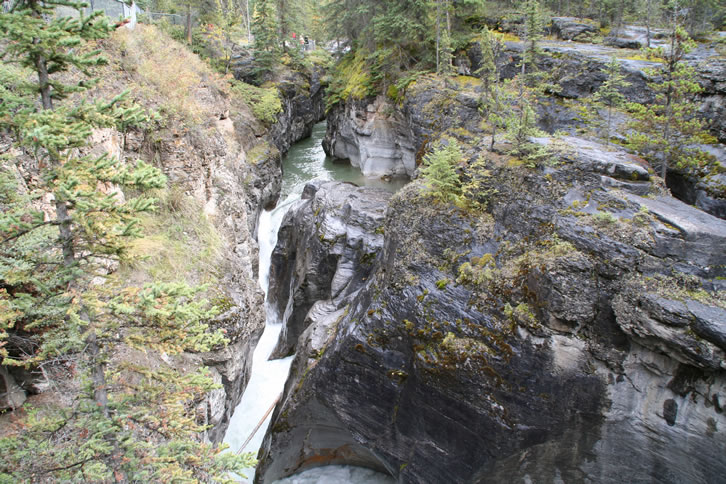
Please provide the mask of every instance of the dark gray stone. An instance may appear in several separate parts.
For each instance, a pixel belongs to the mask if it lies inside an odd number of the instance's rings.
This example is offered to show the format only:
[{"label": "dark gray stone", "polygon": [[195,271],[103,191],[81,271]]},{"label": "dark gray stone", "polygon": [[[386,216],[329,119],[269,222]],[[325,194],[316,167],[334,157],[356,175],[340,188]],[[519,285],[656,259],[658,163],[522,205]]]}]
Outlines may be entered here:
[{"label": "dark gray stone", "polygon": [[382,224],[390,193],[382,190],[359,187],[348,183],[336,182],[321,183],[315,182],[304,187],[303,200],[286,214],[278,233],[278,242],[272,254],[268,300],[280,316],[288,314],[278,345],[273,353],[273,357],[283,357],[294,352],[295,343],[306,326],[306,315],[315,302],[321,300],[331,300],[339,304],[362,286],[370,273],[383,241],[383,234],[375,232]]},{"label": "dark gray stone", "polygon": [[588,23],[576,18],[570,17],[553,17],[551,29],[552,33],[562,40],[584,40],[599,32],[596,26],[592,23]]},{"label": "dark gray stone", "polygon": [[693,300],[687,300],[686,305],[693,316],[694,320],[692,324],[692,328],[697,335],[719,346],[721,349],[726,350],[726,309],[712,306],[708,306]]},{"label": "dark gray stone", "polygon": [[[466,142],[462,174],[476,161],[487,167],[480,187],[486,202],[486,211],[464,210],[426,198],[421,183],[414,182],[391,199],[383,224],[384,241],[372,268],[336,301],[325,255],[334,253],[332,243],[320,249],[288,250],[284,257],[301,259],[311,286],[332,288],[305,294],[305,320],[292,373],[260,454],[257,482],[268,482],[307,468],[328,463],[353,463],[387,471],[400,482],[605,482],[713,482],[726,472],[726,440],[713,437],[726,420],[714,395],[726,393],[718,295],[712,291],[724,273],[724,222],[666,196],[640,160],[618,149],[574,137],[564,138],[552,155],[554,163],[530,166],[515,164],[500,151],[490,154],[472,98],[449,82],[424,78],[411,87],[401,107],[386,116],[406,125],[407,139],[421,155],[445,132]],[[310,188],[308,215],[296,229],[303,234],[321,220],[310,202],[322,196]],[[383,114],[369,101],[355,108],[366,125]],[[351,122],[341,106],[334,122]],[[688,294],[698,294],[703,308],[695,306]],[[280,271],[284,287],[293,269]],[[325,285],[315,281],[326,270]],[[320,239],[318,231],[306,240]]]}]

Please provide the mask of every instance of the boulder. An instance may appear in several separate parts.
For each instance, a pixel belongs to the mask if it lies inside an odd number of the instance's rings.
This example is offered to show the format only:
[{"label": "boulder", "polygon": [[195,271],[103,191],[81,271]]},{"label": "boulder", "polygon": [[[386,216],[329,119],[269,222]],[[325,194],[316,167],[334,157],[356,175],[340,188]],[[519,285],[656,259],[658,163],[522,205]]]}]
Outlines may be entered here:
[{"label": "boulder", "polygon": [[552,19],[551,32],[561,40],[574,40],[579,41],[588,39],[591,36],[600,33],[596,26],[591,23],[584,20],[571,17],[553,17]]}]

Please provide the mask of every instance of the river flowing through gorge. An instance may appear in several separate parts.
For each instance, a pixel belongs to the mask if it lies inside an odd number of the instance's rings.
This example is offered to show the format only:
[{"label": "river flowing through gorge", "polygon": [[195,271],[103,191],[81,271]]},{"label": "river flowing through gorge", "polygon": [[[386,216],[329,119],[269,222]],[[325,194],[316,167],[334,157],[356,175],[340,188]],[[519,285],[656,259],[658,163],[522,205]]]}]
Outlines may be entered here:
[{"label": "river flowing through gorge", "polygon": [[[263,211],[260,216],[258,227],[259,259],[259,283],[265,294],[266,314],[266,324],[264,332],[254,352],[251,378],[243,396],[233,415],[224,440],[234,452],[241,451],[256,454],[262,442],[271,417],[270,409],[274,406],[283,389],[294,356],[275,360],[268,359],[276,344],[282,327],[284,316],[277,314],[267,303],[267,295],[271,254],[277,242],[278,230],[287,211],[300,200],[305,184],[313,180],[332,180],[343,181],[395,191],[405,184],[404,180],[385,181],[362,176],[359,170],[347,164],[334,164],[324,153],[321,144],[326,128],[326,122],[320,122],[313,128],[312,136],[293,145],[283,161],[283,182],[279,202],[275,208]],[[348,466],[328,466],[308,470],[277,482],[288,484],[332,484],[347,483],[386,484],[394,482],[389,476],[367,469]],[[254,469],[248,469],[242,482],[252,482],[254,478]],[[265,421],[256,429],[263,417]]]}]

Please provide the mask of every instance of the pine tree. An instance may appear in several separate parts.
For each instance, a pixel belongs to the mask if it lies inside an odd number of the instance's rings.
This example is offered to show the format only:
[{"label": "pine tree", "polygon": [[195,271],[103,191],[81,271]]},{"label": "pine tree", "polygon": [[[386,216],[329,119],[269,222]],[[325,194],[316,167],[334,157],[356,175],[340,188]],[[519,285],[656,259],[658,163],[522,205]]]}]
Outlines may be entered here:
[{"label": "pine tree", "polygon": [[448,30],[443,30],[441,34],[440,45],[439,72],[445,75],[450,75],[453,70],[453,51],[451,43],[451,39]]},{"label": "pine tree", "polygon": [[506,127],[505,136],[512,146],[508,153],[528,161],[530,166],[534,167],[536,162],[546,155],[546,150],[540,145],[532,142],[529,138],[541,136],[542,132],[536,127],[537,120],[535,111],[529,98],[530,93],[525,92],[525,95],[519,99],[519,105],[517,111],[512,110],[505,118],[504,123]]},{"label": "pine tree", "polygon": [[655,102],[647,106],[631,102],[628,107],[636,121],[630,125],[635,130],[628,136],[628,143],[634,149],[660,163],[661,169],[661,177],[665,180],[669,168],[676,167],[682,168],[697,164],[703,153],[690,146],[702,142],[705,132],[703,123],[697,116],[698,104],[694,102],[695,95],[702,91],[696,80],[695,69],[684,61],[684,56],[694,48],[695,44],[681,27],[675,27],[671,36],[671,45],[667,53],[660,48],[655,50],[657,55],[664,57],[666,61],[662,69],[650,72],[654,77],[661,76],[661,81],[648,84],[655,93]]},{"label": "pine tree", "polygon": [[[199,399],[215,386],[203,371],[183,374],[171,367],[149,368],[112,360],[118,351],[163,352],[171,356],[185,350],[205,351],[225,342],[221,333],[208,331],[206,323],[216,311],[196,296],[201,289],[179,284],[151,284],[132,288],[110,276],[108,266],[126,260],[129,239],[140,235],[138,215],[154,209],[154,199],[143,194],[147,189],[164,187],[165,179],[159,170],[141,162],[129,163],[107,156],[83,155],[92,129],[108,127],[124,128],[145,120],[140,108],[129,105],[124,93],[107,102],[78,101],[94,80],[86,77],[71,83],[69,71],[88,76],[91,68],[106,62],[89,43],[107,36],[112,27],[98,14],[73,18],[56,16],[54,9],[60,5],[81,10],[82,4],[59,0],[17,0],[11,12],[0,14],[0,33],[6,41],[1,57],[22,70],[0,69],[1,74],[12,79],[0,89],[0,128],[11,132],[19,147],[34,158],[37,175],[24,189],[17,175],[21,158],[7,156],[0,171],[0,312],[0,341],[13,333],[24,345],[0,345],[2,364],[41,368],[57,367],[59,362],[81,385],[72,404],[31,410],[18,431],[0,439],[0,480],[115,481],[227,480],[227,471],[243,469],[250,459],[221,454],[221,449],[197,441],[203,426],[196,422],[194,410]],[[43,201],[52,200],[52,207],[43,207]],[[74,94],[74,102],[61,102]]]},{"label": "pine tree", "polygon": [[[276,0],[277,23],[279,40],[284,50],[287,51],[287,43],[299,42],[301,33],[300,30],[304,13],[304,8],[302,4],[302,0]],[[291,37],[293,33],[297,34],[294,41]]]},{"label": "pine tree", "polygon": [[618,108],[625,104],[625,97],[621,94],[620,90],[629,85],[625,80],[625,76],[620,72],[620,65],[615,56],[613,56],[605,71],[608,77],[603,83],[593,98],[595,102],[607,108],[606,133],[606,146],[610,144],[610,135],[612,123],[612,110]]}]

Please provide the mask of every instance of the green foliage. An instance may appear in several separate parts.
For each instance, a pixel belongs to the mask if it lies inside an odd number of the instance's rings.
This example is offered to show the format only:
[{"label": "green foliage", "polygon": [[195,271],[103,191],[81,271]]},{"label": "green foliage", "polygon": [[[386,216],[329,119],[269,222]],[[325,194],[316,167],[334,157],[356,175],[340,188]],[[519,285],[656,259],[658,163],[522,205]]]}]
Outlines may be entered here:
[{"label": "green foliage", "polygon": [[282,104],[278,89],[274,87],[263,88],[237,81],[232,81],[231,92],[241,98],[251,109],[256,118],[266,125],[274,124],[277,120],[277,116],[282,110]]},{"label": "green foliage", "polygon": [[[452,55],[455,50],[466,46],[480,27],[485,11],[485,2],[481,0],[465,0],[454,2],[446,0],[394,0],[386,1],[348,0],[329,0],[326,10],[326,24],[332,39],[349,39],[352,52],[364,52],[363,57],[370,55],[375,57],[371,67],[372,85],[377,93],[395,85],[399,79],[412,71],[433,70],[439,68],[445,74],[452,70]],[[391,96],[396,96],[397,92],[391,92]]]},{"label": "green foliage", "polygon": [[[26,183],[18,176],[20,159],[8,156],[0,173],[0,309],[0,355],[6,365],[53,367],[62,362],[82,384],[70,405],[51,405],[30,411],[17,428],[0,439],[0,480],[16,482],[38,476],[51,481],[121,481],[228,480],[227,473],[249,465],[249,457],[224,456],[219,448],[198,441],[204,426],[197,422],[195,408],[215,385],[205,372],[185,373],[167,364],[130,365],[153,354],[176,355],[183,351],[207,351],[226,342],[221,331],[209,331],[208,322],[217,312],[197,295],[206,288],[177,283],[150,283],[136,288],[108,273],[114,264],[128,261],[130,241],[140,235],[141,218],[154,209],[157,201],[146,192],[165,187],[166,179],[158,169],[140,161],[128,163],[113,157],[84,155],[91,131],[102,127],[122,130],[146,122],[146,114],[126,100],[126,92],[107,102],[66,104],[58,102],[73,93],[79,95],[95,82],[91,78],[69,83],[62,74],[74,68],[87,75],[90,68],[106,62],[87,42],[103,38],[111,29],[101,16],[70,18],[51,15],[57,5],[79,7],[64,0],[42,2],[31,0],[17,2],[12,12],[0,14],[0,32],[6,40],[2,57],[26,70],[0,69],[0,76],[9,80],[0,91],[0,127],[13,133],[16,150],[23,150],[35,160],[36,176]],[[7,344],[9,334],[25,333],[24,346]]]},{"label": "green foliage", "polygon": [[[202,204],[191,196],[185,194],[179,186],[153,192],[159,198],[159,208],[154,212],[141,217],[141,227],[145,233],[144,237],[132,241],[128,250],[129,263],[124,264],[119,270],[119,278],[123,280],[132,280],[138,283],[153,281],[165,282],[186,281],[190,284],[202,283],[210,287],[203,293],[207,298],[219,298],[218,288],[220,284],[219,267],[222,262],[222,239],[215,227],[203,212]],[[192,258],[188,257],[190,252],[196,255]]]},{"label": "green foliage", "polygon": [[523,75],[526,69],[527,65],[530,71],[534,70],[536,62],[541,53],[539,42],[542,37],[544,29],[544,16],[538,0],[525,0],[522,7],[525,18],[523,37],[526,42],[526,46],[522,60],[522,69]]},{"label": "green foliage", "polygon": [[[478,213],[486,209],[489,199],[498,191],[490,186],[491,174],[486,168],[486,162],[482,159],[475,161],[464,169],[464,156],[457,142],[451,138],[446,144],[442,143],[437,144],[432,151],[424,155],[423,164],[419,171],[420,176],[426,189],[425,194],[437,201],[444,203],[452,203],[460,209]],[[461,166],[461,174],[457,173],[457,168]]]},{"label": "green foliage", "polygon": [[276,5],[274,0],[258,0],[255,4],[254,13],[252,21],[252,32],[254,36],[255,61],[262,71],[269,71],[278,60],[279,52],[278,32],[279,28]]},{"label": "green foliage", "polygon": [[684,56],[694,48],[695,44],[688,36],[684,30],[679,27],[672,33],[670,50],[666,54],[661,48],[656,49],[657,55],[665,58],[666,62],[661,71],[651,71],[652,76],[660,75],[661,81],[648,84],[655,93],[655,102],[647,106],[635,103],[628,104],[628,108],[635,121],[631,126],[634,130],[628,137],[628,145],[661,166],[661,176],[665,180],[668,168],[674,167],[683,168],[698,165],[703,156],[700,151],[690,146],[702,142],[706,134],[702,121],[696,116],[698,104],[694,102],[695,96],[702,90],[696,81],[696,71],[683,60]]},{"label": "green foliage", "polygon": [[426,73],[425,71],[413,71],[398,79],[393,85],[389,86],[387,94],[389,98],[397,102],[402,102],[408,87],[415,83],[420,77]]},{"label": "green foliage", "polygon": [[496,270],[497,268],[492,254],[487,253],[479,257],[473,257],[470,262],[466,262],[459,266],[457,282],[461,284],[466,284],[475,286],[479,286],[487,284],[493,280],[497,274]]},{"label": "green foliage", "polygon": [[501,88],[500,79],[499,66],[497,60],[503,50],[503,44],[500,38],[494,35],[484,26],[481,37],[482,62],[477,74],[480,75],[484,83],[484,89],[480,97],[479,104],[479,109],[484,116],[484,120],[491,125],[492,133],[490,145],[490,149],[493,149],[497,130],[497,127],[504,124],[504,120],[501,114],[503,110],[503,102],[505,99],[505,94]]},{"label": "green foliage", "polygon": [[225,74],[229,72],[233,49],[247,40],[247,33],[241,21],[243,17],[237,12],[232,10],[219,9],[216,13],[213,23],[206,23],[194,32],[195,45],[203,45],[200,54],[217,70]]},{"label": "green foliage", "polygon": [[439,52],[438,54],[437,71],[438,72],[444,75],[450,75],[453,71],[453,52],[451,36],[447,28],[441,30],[439,44],[438,48]]},{"label": "green foliage", "polygon": [[535,328],[539,326],[538,320],[527,303],[520,303],[516,306],[513,307],[510,303],[506,303],[503,312],[511,321],[525,327]]},{"label": "green foliage", "polygon": [[531,138],[544,135],[536,126],[536,114],[529,98],[529,94],[525,93],[520,99],[520,103],[517,110],[511,109],[504,117],[504,121],[506,128],[505,133],[505,137],[511,144],[510,154],[523,159],[532,167],[538,162],[547,156],[546,150],[542,145],[532,142]]},{"label": "green foliage", "polygon": [[431,152],[425,156],[423,166],[420,170],[420,174],[424,184],[427,188],[428,195],[439,201],[446,202],[456,202],[459,198],[461,194],[461,182],[456,172],[456,165],[462,161],[463,156],[459,147],[455,141],[451,140],[447,145],[439,145]]},{"label": "green foliage", "polygon": [[349,53],[338,64],[333,75],[333,79],[327,90],[326,107],[326,111],[336,104],[349,98],[356,99],[362,99],[376,94],[378,87],[375,81],[375,77],[368,58],[363,50],[353,53]]},{"label": "green foliage", "polygon": [[487,168],[486,159],[480,158],[469,165],[468,169],[464,171],[462,176],[463,180],[462,187],[462,199],[459,205],[476,212],[481,212],[486,209],[490,200],[499,191],[491,185],[492,180],[491,173]]},{"label": "green foliage", "polygon": [[608,113],[606,123],[606,144],[609,144],[610,140],[611,121],[613,109],[619,108],[625,104],[625,98],[620,91],[631,84],[625,81],[625,77],[620,71],[620,66],[615,56],[613,56],[605,71],[608,77],[603,83],[593,98],[596,103],[607,108]]}]

